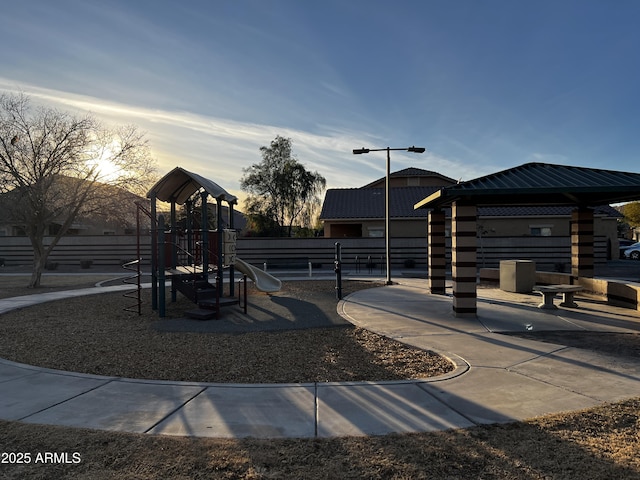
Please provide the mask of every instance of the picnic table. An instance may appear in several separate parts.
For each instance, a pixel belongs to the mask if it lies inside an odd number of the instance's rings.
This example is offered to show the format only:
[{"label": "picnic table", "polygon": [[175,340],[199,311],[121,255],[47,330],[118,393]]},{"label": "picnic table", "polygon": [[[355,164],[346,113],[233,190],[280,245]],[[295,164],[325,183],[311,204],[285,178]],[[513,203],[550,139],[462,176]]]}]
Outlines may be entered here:
[{"label": "picnic table", "polygon": [[575,308],[579,307],[574,300],[574,293],[584,290],[583,286],[558,284],[559,285],[534,286],[533,290],[539,292],[543,297],[543,303],[539,304],[537,308],[546,309],[557,309],[553,302],[556,295],[561,294],[563,295],[563,300],[559,305],[564,307]]}]

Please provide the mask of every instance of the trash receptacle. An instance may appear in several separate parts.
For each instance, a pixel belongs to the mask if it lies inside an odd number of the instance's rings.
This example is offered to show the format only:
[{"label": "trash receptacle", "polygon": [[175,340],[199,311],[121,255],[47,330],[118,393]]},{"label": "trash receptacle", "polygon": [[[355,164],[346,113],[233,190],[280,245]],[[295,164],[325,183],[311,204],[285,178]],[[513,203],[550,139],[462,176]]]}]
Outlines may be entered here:
[{"label": "trash receptacle", "polygon": [[530,293],[535,285],[535,262],[530,260],[505,260],[500,262],[500,289],[508,292],[521,293]]}]

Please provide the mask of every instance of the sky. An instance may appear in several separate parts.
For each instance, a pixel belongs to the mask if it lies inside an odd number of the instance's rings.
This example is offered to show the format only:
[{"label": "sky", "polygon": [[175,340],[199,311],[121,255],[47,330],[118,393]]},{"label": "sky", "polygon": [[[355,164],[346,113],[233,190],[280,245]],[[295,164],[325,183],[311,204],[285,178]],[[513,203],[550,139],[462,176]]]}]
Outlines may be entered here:
[{"label": "sky", "polygon": [[385,152],[353,156],[353,148],[426,147],[424,155],[398,151],[391,154],[391,171],[415,166],[464,181],[534,161],[640,173],[637,156],[640,145],[640,0],[176,0],[23,0],[3,3],[0,28],[0,93],[26,93],[33,102],[81,115],[88,112],[110,125],[134,124],[147,134],[161,176],[178,165],[208,178],[239,197],[243,169],[261,161],[260,149],[279,135],[291,138],[296,159],[327,179],[327,188],[356,188],[385,176]]}]

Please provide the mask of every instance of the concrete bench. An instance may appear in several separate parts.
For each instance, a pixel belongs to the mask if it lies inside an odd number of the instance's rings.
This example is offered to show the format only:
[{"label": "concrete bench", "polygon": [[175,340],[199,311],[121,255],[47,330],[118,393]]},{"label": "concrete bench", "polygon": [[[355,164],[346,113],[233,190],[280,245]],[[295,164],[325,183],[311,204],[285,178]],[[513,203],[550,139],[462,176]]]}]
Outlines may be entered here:
[{"label": "concrete bench", "polygon": [[575,292],[579,292],[585,289],[583,287],[574,285],[549,285],[547,286],[534,286],[533,290],[539,292],[543,297],[543,303],[539,304],[537,308],[546,309],[557,309],[553,302],[554,297],[558,294],[563,294],[563,300],[560,304],[560,306],[572,308],[578,307],[573,298]]}]

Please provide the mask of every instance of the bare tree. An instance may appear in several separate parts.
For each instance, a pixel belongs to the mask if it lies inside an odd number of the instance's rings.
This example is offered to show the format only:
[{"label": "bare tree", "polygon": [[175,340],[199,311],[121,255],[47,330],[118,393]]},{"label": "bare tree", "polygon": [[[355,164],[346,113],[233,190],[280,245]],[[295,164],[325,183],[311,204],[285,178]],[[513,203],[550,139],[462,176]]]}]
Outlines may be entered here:
[{"label": "bare tree", "polygon": [[[4,196],[5,217],[22,226],[32,245],[34,257],[30,287],[40,286],[41,275],[48,257],[59,241],[78,217],[91,216],[117,217],[123,209],[115,192],[133,191],[141,192],[145,185],[154,180],[154,166],[147,140],[134,126],[119,127],[114,130],[105,129],[92,115],[78,117],[50,108],[32,108],[29,96],[19,95],[0,95],[0,188]],[[54,223],[59,226],[51,236],[50,226]]]}]

